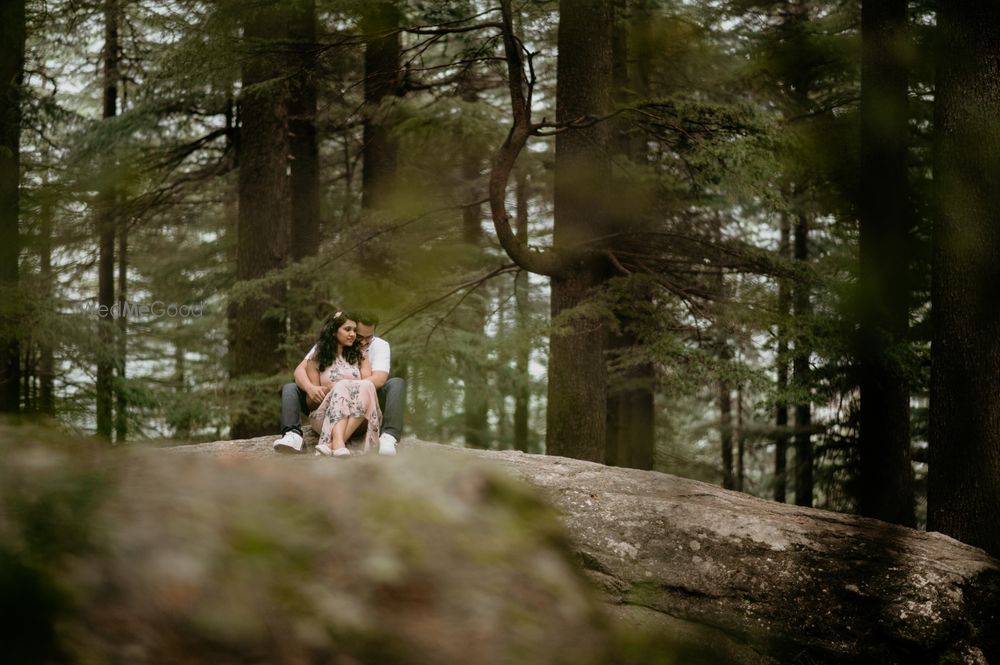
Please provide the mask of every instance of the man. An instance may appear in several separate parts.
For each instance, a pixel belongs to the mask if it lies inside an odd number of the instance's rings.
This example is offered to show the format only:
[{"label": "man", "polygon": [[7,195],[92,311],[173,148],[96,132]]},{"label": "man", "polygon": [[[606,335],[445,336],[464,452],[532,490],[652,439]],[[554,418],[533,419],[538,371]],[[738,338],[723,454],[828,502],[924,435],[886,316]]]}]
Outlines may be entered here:
[{"label": "man", "polygon": [[[372,312],[360,312],[355,314],[357,325],[357,342],[367,352],[372,368],[371,380],[377,391],[383,416],[378,453],[382,455],[395,455],[402,429],[405,406],[405,381],[399,377],[389,378],[391,352],[389,343],[375,334],[378,318]],[[294,370],[295,383],[286,383],[282,388],[281,407],[282,437],[274,442],[273,447],[277,453],[300,453],[305,451],[301,427],[301,414],[309,411],[307,400],[315,405],[323,400],[330,388],[313,384],[307,375],[306,364],[316,352],[315,345]]]}]

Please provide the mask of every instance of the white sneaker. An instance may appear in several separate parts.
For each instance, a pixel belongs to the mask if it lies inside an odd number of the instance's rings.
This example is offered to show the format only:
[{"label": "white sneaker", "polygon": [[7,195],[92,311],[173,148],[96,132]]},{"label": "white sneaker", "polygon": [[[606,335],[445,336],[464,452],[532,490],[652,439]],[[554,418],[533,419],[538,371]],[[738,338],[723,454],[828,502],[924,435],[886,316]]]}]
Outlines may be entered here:
[{"label": "white sneaker", "polygon": [[396,447],[397,439],[389,433],[384,433],[380,435],[379,442],[379,446],[378,455],[397,455]]},{"label": "white sneaker", "polygon": [[279,453],[301,453],[304,449],[303,436],[292,430],[289,430],[280,438],[273,443],[273,449]]}]

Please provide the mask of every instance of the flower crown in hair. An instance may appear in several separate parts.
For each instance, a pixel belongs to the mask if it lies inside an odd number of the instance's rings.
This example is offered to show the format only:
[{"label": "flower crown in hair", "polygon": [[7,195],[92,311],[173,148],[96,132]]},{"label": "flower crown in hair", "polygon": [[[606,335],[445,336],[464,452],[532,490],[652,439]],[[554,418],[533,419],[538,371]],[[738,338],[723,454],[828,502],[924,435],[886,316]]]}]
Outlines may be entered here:
[{"label": "flower crown in hair", "polygon": [[333,318],[336,318],[342,315],[344,313],[341,311],[337,311],[333,316]]}]

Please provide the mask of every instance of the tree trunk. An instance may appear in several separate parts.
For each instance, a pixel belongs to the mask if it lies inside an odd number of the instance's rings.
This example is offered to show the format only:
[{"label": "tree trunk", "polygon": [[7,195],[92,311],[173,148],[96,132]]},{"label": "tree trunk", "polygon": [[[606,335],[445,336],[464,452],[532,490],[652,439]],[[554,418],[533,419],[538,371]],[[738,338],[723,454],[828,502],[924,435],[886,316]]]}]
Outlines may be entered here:
[{"label": "tree trunk", "polygon": [[[360,22],[365,44],[364,63],[364,90],[362,208],[368,211],[384,211],[391,208],[398,157],[398,142],[391,134],[391,127],[387,121],[382,103],[385,98],[399,92],[401,41],[398,29],[401,19],[401,13],[396,0],[372,0],[365,4]],[[376,279],[383,277],[390,268],[389,252],[384,240],[363,242],[360,249],[361,264]]]},{"label": "tree trunk", "polygon": [[[777,333],[776,366],[776,391],[778,396],[775,407],[776,411],[774,500],[782,503],[786,503],[787,485],[787,453],[789,441],[789,410],[787,398],[788,382],[788,319],[791,312],[791,295],[787,277],[778,277],[778,300],[779,322]],[[779,253],[783,259],[791,258],[791,231],[788,213],[781,213]]]},{"label": "tree trunk", "polygon": [[[237,280],[253,280],[283,267],[287,261],[290,232],[290,208],[287,170],[288,136],[286,65],[274,52],[274,40],[281,40],[287,33],[287,16],[279,2],[267,2],[245,10],[244,35],[249,50],[242,65],[243,82],[241,107],[237,265]],[[279,351],[285,330],[285,288],[283,283],[258,290],[235,304],[231,376],[259,381],[284,369],[284,355]],[[273,390],[253,388],[249,408],[239,409],[232,421],[233,437],[245,437],[273,430],[276,423],[273,413]]]},{"label": "tree trunk", "polygon": [[861,110],[860,237],[860,330],[858,351],[861,406],[860,418],[861,458],[860,514],[915,527],[913,476],[910,454],[909,382],[904,362],[907,353],[909,308],[908,261],[909,229],[907,195],[907,71],[901,59],[905,45],[907,0],[867,1],[862,2],[862,37],[863,45]]},{"label": "tree trunk", "polygon": [[[811,506],[813,501],[813,457],[811,433],[811,404],[808,398],[795,405],[795,432],[794,436],[796,463],[795,503],[800,506]],[[810,286],[806,281],[800,281],[795,285],[794,302],[794,313],[800,332],[796,335],[793,362],[793,382],[799,391],[810,392],[810,367],[809,362],[811,350],[807,341],[808,336],[803,330],[811,313],[810,296]],[[808,260],[808,217],[803,213],[799,213],[794,230],[794,258],[804,265]]]},{"label": "tree trunk", "polygon": [[737,389],[736,412],[736,447],[737,451],[736,458],[735,489],[740,492],[745,491],[745,459],[746,433],[743,420],[743,386],[739,385]]},{"label": "tree trunk", "polygon": [[[489,448],[488,405],[487,397],[489,388],[480,357],[470,358],[467,351],[459,357],[463,368],[463,399],[464,441],[466,445],[476,448]],[[485,258],[484,250],[485,238],[482,227],[482,205],[467,205],[462,212],[462,239],[465,246],[464,270],[473,271],[481,267]],[[457,318],[462,329],[468,333],[470,343],[475,344],[485,338],[486,308],[486,296],[481,288],[467,297],[465,306]],[[462,202],[467,203],[478,200],[482,197],[481,157],[471,141],[464,146],[461,166]],[[478,100],[472,68],[466,70],[464,79],[460,84],[460,96],[464,103],[471,105]]]},{"label": "tree trunk", "polygon": [[1000,4],[961,0],[938,5],[937,29],[939,34],[934,130],[935,225],[933,238],[932,341],[928,499],[928,526],[1000,556],[1000,412],[1000,319],[996,295],[1000,277],[1000,140],[1000,79],[996,67],[1000,54]]},{"label": "tree trunk", "polygon": [[[289,6],[289,35],[292,46],[288,104],[291,215],[290,246],[291,261],[296,262],[319,253],[321,237],[320,220],[321,216],[320,163],[316,121],[318,103],[316,72],[318,52],[316,6],[315,0],[293,0]],[[316,314],[315,304],[316,280],[312,274],[290,280],[288,308],[293,330],[301,330],[310,324]]]},{"label": "tree trunk", "polygon": [[721,379],[718,383],[718,400],[720,415],[719,425],[722,473],[722,486],[726,489],[734,489],[733,458],[733,436],[731,390],[727,381]]},{"label": "tree trunk", "polygon": [[17,309],[19,278],[19,260],[21,241],[19,229],[21,90],[24,68],[24,56],[26,33],[24,0],[10,0],[0,4],[0,293],[4,294],[0,300],[0,382],[0,413],[14,414],[20,411],[19,387],[20,353]]},{"label": "tree trunk", "polygon": [[[609,383],[605,462],[610,465],[647,469],[653,469],[655,437],[655,405],[654,390],[656,379],[655,366],[650,362],[636,363],[636,359],[648,355],[643,327],[643,313],[651,308],[652,291],[644,284],[630,284],[624,293],[615,313],[620,332],[611,334],[609,341]],[[631,9],[635,15],[628,21],[629,8],[626,0],[615,0],[615,17],[612,48],[613,90],[616,106],[620,108],[649,96],[642,77],[633,77],[630,73],[632,45],[629,38],[633,31],[641,30],[640,21],[649,20],[649,12],[644,3]],[[646,162],[646,141],[632,138],[633,124],[623,121],[612,123],[612,155],[623,157],[635,164]],[[641,230],[647,224],[646,211],[630,207],[627,214],[615,220],[624,232]],[[636,60],[648,59],[648,50],[640,48]]]},{"label": "tree trunk", "polygon": [[127,297],[127,277],[128,261],[127,257],[128,237],[128,218],[121,217],[118,224],[118,291],[119,317],[117,321],[116,358],[116,378],[115,439],[116,443],[126,442],[128,429],[128,404],[126,384],[127,346],[127,318],[125,314],[125,308]]},{"label": "tree trunk", "polygon": [[[114,158],[105,160],[97,207],[97,216],[99,243],[98,275],[99,337],[96,374],[96,427],[98,436],[110,441],[112,436],[115,358],[116,354],[114,308],[115,272],[116,198],[116,171]],[[105,0],[104,8],[105,30],[103,73],[103,119],[117,116],[117,88],[119,80],[118,61],[119,46],[118,39],[119,6],[117,0]],[[116,315],[123,316],[123,312],[119,311]]]},{"label": "tree trunk", "polygon": [[[530,447],[528,438],[531,377],[529,367],[531,349],[527,342],[532,333],[529,310],[529,288],[527,271],[521,270],[515,275],[515,299],[517,311],[518,341],[516,351],[515,406],[513,428],[514,449],[527,453]],[[528,180],[526,171],[522,168],[516,172],[516,209],[517,237],[523,242],[527,243],[528,225]]]},{"label": "tree trunk", "polygon": [[[40,222],[39,255],[42,290],[42,301],[47,313],[52,313],[54,309],[53,299],[55,287],[55,277],[52,270],[52,250],[53,214],[50,194],[46,191],[40,204],[39,214]],[[54,348],[52,342],[52,332],[47,332],[39,341],[39,363],[38,367],[39,397],[38,408],[39,412],[48,416],[55,416],[55,396],[54,389],[55,367]],[[50,184],[47,173],[43,178],[43,190]]]},{"label": "tree trunk", "polygon": [[315,0],[293,0],[289,25],[290,38],[295,52],[290,86],[288,120],[291,163],[291,258],[296,261],[318,253],[320,236],[320,187],[319,154],[316,125],[317,103],[317,84],[315,76],[317,48]]},{"label": "tree trunk", "polygon": [[[551,454],[603,462],[606,442],[607,376],[605,352],[607,339],[606,324],[596,317],[573,315],[570,311],[589,300],[607,279],[608,268],[601,257],[572,262],[551,280],[551,314],[556,327],[551,336],[548,385],[546,450]],[[596,123],[589,127],[560,132],[556,137],[554,212],[554,246],[560,251],[577,252],[609,231],[608,202],[610,175],[609,145],[607,123]],[[604,115],[610,106],[612,13],[610,0],[561,0],[559,18],[556,108],[557,123],[567,123]]]}]

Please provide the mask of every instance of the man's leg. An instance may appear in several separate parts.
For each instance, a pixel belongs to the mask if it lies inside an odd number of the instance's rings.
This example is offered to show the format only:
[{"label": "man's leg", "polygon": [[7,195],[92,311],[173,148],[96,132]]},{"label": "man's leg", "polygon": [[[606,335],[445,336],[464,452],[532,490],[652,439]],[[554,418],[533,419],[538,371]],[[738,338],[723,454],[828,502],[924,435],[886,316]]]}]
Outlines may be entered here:
[{"label": "man's leg", "polygon": [[[380,454],[393,454],[395,444],[401,437],[403,426],[403,418],[405,410],[405,381],[399,377],[393,377],[388,379],[382,388],[378,391],[379,401],[382,407],[383,417],[382,428],[380,440]],[[385,434],[393,437],[391,441],[386,440]]]},{"label": "man's leg", "polygon": [[282,437],[276,441],[273,446],[277,452],[300,452],[304,450],[301,425],[301,414],[305,409],[305,393],[294,383],[288,383],[283,385],[281,393],[281,427]]}]

